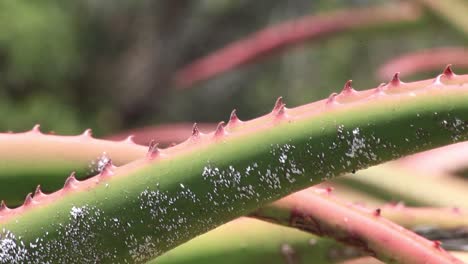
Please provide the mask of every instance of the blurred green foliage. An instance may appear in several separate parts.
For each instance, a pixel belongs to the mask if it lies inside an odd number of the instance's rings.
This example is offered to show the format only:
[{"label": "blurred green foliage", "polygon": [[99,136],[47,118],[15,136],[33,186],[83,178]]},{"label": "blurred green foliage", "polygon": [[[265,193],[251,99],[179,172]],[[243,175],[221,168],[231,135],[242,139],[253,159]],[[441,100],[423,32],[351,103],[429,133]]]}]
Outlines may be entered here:
[{"label": "blurred green foliage", "polygon": [[213,122],[226,119],[231,109],[237,108],[241,118],[249,118],[268,111],[277,96],[283,95],[290,106],[325,97],[332,92],[340,90],[346,79],[353,79],[356,87],[368,88],[377,81],[374,76],[375,69],[385,61],[404,52],[430,47],[464,45],[466,40],[460,33],[433,16],[414,26],[336,35],[335,37],[309,43],[199,84],[188,90],[175,90],[172,81],[176,70],[189,63],[255,31],[285,20],[338,8],[374,5],[392,1],[324,1],[296,0],[292,1],[266,0],[214,1],[206,0],[156,1],[138,0],[103,1],[85,0],[68,2],[48,0],[38,2],[19,0],[0,2],[0,129],[17,131],[29,129],[36,123],[41,123],[45,131],[53,130],[58,133],[77,133],[91,126],[98,136],[133,127],[178,121]]}]

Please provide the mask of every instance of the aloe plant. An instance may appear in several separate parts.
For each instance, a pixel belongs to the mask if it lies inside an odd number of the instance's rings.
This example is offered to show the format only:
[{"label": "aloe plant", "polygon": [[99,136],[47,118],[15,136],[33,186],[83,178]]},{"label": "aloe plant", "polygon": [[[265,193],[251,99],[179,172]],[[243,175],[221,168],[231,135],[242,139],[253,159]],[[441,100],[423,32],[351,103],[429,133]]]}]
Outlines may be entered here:
[{"label": "aloe plant", "polygon": [[444,73],[433,80],[405,83],[401,82],[396,75],[389,83],[370,90],[356,92],[348,82],[340,94],[333,94],[327,99],[291,109],[286,108],[282,100],[278,100],[272,112],[262,117],[246,122],[240,121],[234,113],[226,127],[221,123],[213,133],[201,134],[195,126],[191,137],[185,143],[163,150],[153,145],[146,157],[117,168],[108,162],[97,176],[78,182],[73,175],[68,178],[63,188],[51,194],[37,193],[32,198],[29,194],[21,207],[11,209],[2,204],[0,214],[2,261],[7,263],[72,262],[78,259],[82,262],[144,262],[184,242],[225,222],[242,215],[294,191],[343,173],[360,169],[411,153],[467,139],[467,75],[454,75],[448,68]]}]

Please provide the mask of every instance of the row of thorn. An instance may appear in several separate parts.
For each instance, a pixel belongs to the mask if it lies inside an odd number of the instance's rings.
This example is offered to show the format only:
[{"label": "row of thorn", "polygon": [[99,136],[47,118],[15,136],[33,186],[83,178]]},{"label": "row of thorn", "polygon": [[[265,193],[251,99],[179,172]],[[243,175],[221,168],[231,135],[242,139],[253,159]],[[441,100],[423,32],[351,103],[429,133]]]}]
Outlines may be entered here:
[{"label": "row of thorn", "polygon": [[[213,134],[215,138],[225,135],[227,133],[225,127],[233,126],[242,121],[238,118],[236,108],[231,112],[227,126],[224,121],[219,122],[216,129]],[[111,159],[108,159],[101,169],[98,178],[110,176],[114,173],[115,166],[112,163]],[[151,160],[159,156],[161,150],[155,140],[152,140],[148,147],[147,158]],[[276,101],[271,114],[278,116],[284,116],[286,106],[281,96]],[[26,197],[22,206],[27,206],[33,203],[33,198],[44,196],[47,195],[42,192],[40,185],[38,185],[34,193],[29,193]],[[380,88],[385,87],[397,87],[404,83],[400,80],[398,71],[394,75],[388,84],[382,83],[377,89],[378,93]],[[440,77],[451,78],[456,76],[449,63],[441,74],[435,79],[435,82],[440,82]],[[72,188],[79,182],[76,178],[76,174],[73,172],[66,180],[64,184],[63,190]],[[352,94],[356,92],[352,86],[352,80],[348,80],[339,94],[346,95]],[[197,139],[201,135],[196,122],[192,129],[192,134],[188,140]],[[40,130],[40,125],[36,124],[31,130],[25,133],[36,133],[43,134]],[[80,136],[91,138],[92,136],[92,129],[86,129]],[[2,199],[0,203],[0,212],[7,210],[10,210]],[[122,141],[125,142],[135,144],[133,135],[131,135]],[[337,93],[333,93],[327,100],[327,103],[332,103],[337,95]],[[373,214],[380,217],[380,209],[377,209]],[[331,189],[326,189],[326,192],[331,192]]]}]

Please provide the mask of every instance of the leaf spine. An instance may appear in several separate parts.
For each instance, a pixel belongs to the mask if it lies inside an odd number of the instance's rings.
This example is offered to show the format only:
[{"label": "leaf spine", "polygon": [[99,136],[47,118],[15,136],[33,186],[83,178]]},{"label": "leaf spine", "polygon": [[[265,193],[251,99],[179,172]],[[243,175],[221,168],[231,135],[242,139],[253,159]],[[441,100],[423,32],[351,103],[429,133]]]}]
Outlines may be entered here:
[{"label": "leaf spine", "polygon": [[86,129],[81,135],[81,136],[86,137],[92,137],[92,129]]},{"label": "leaf spine", "polygon": [[393,76],[390,82],[388,83],[387,87],[389,88],[394,87],[398,87],[402,84],[404,83],[402,82],[401,81],[399,77],[400,73],[398,72],[396,72]]},{"label": "leaf spine", "polygon": [[42,191],[41,188],[40,184],[39,186],[38,184],[37,186],[34,193],[33,197],[35,198],[45,195]]},{"label": "leaf spine", "polygon": [[24,201],[23,206],[27,206],[31,205],[33,201],[32,197],[32,193],[28,193]]},{"label": "leaf spine", "polygon": [[332,93],[328,98],[326,101],[326,105],[332,105],[337,103],[336,100],[336,96],[339,94],[335,93]]},{"label": "leaf spine", "polygon": [[150,160],[151,160],[157,157],[160,153],[160,149],[158,147],[159,143],[158,143],[154,140],[152,140],[149,145],[147,154],[147,158]]},{"label": "leaf spine", "polygon": [[280,107],[276,113],[275,116],[278,118],[284,117],[286,114],[286,108],[284,103],[281,107],[280,105]]},{"label": "leaf spine", "polygon": [[34,125],[32,129],[29,131],[32,133],[38,134],[42,134],[40,130],[40,124],[35,124],[37,125]]},{"label": "leaf spine", "polygon": [[[78,181],[76,179],[75,174],[76,176],[75,172],[72,172],[68,178],[66,180],[64,184],[63,189],[69,189],[73,187]],[[103,172],[105,170],[105,166],[104,168]]]},{"label": "leaf spine", "polygon": [[353,89],[352,84],[352,80],[348,80],[345,84],[341,92],[340,91],[340,95],[347,95],[352,94],[356,92],[357,91]]},{"label": "leaf spine", "polygon": [[194,123],[192,130],[192,133],[191,138],[193,138],[194,139],[199,137],[200,135],[200,133],[197,123]]},{"label": "leaf spine", "polygon": [[[101,178],[111,176],[114,174],[114,170],[115,166],[113,166],[111,158],[110,160],[109,158],[103,167],[99,175],[100,177]],[[72,175],[69,177],[73,176],[74,179],[74,175]],[[75,180],[76,182],[76,179]]]},{"label": "leaf spine", "polygon": [[215,137],[220,137],[224,136],[226,132],[225,131],[224,126],[225,128],[225,123],[226,122],[222,121],[220,122],[219,122],[215,131],[214,136]]},{"label": "leaf spine", "polygon": [[232,127],[242,122],[238,117],[237,114],[237,110],[235,109],[233,109],[230,115],[229,120],[227,125],[228,127]]},{"label": "leaf spine", "polygon": [[125,143],[132,144],[136,144],[134,140],[135,136],[134,135],[130,135],[122,141]]},{"label": "leaf spine", "polygon": [[453,72],[452,68],[452,64],[448,64],[443,71],[443,75],[447,78],[449,79],[454,77],[457,75]]},{"label": "leaf spine", "polygon": [[5,201],[3,200],[1,200],[0,203],[0,212],[8,210],[10,210],[6,205]]},{"label": "leaf spine", "polygon": [[274,108],[273,107],[272,113],[276,113],[280,111],[282,107],[284,107],[285,104],[283,103],[283,99],[280,95],[280,97],[278,97],[275,103]]}]

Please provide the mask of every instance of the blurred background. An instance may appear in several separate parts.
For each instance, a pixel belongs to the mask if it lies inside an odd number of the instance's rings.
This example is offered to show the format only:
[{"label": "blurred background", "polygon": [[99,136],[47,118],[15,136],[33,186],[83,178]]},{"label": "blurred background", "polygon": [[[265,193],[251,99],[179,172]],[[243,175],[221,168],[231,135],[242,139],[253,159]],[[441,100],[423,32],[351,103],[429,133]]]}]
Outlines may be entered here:
[{"label": "blurred background", "polygon": [[[43,132],[52,131],[62,134],[75,134],[92,127],[95,136],[104,137],[130,129],[187,122],[212,123],[227,119],[232,109],[237,108],[240,119],[247,119],[269,112],[277,96],[283,96],[288,107],[327,97],[330,93],[339,91],[347,79],[353,79],[354,89],[367,89],[389,80],[388,73],[382,73],[385,64],[400,56],[427,49],[456,47],[463,53],[467,38],[463,26],[445,13],[433,12],[435,1],[307,0],[282,1],[278,0],[196,0],[135,0],[101,1],[93,0],[67,1],[52,0],[36,1],[0,1],[0,130],[25,131],[40,122]],[[235,65],[197,80],[193,75],[200,74],[198,60],[215,53],[233,43],[241,45],[235,52],[208,63],[211,68],[223,69],[223,63],[240,58],[253,47],[258,49]],[[434,67],[402,75],[403,82],[431,76],[441,71],[447,62],[436,62]],[[305,35],[301,38],[287,35],[298,28],[274,31],[279,25],[301,21],[307,22],[305,28],[295,33]],[[261,49],[270,42],[265,36],[256,39],[263,30],[271,28],[278,45]],[[462,62],[454,67],[461,72],[467,65]],[[357,9],[365,10],[358,15],[353,14]],[[456,1],[461,5],[467,5],[468,1]],[[380,11],[370,12],[369,8],[376,8]],[[456,8],[454,12],[462,10],[465,6]]]}]

